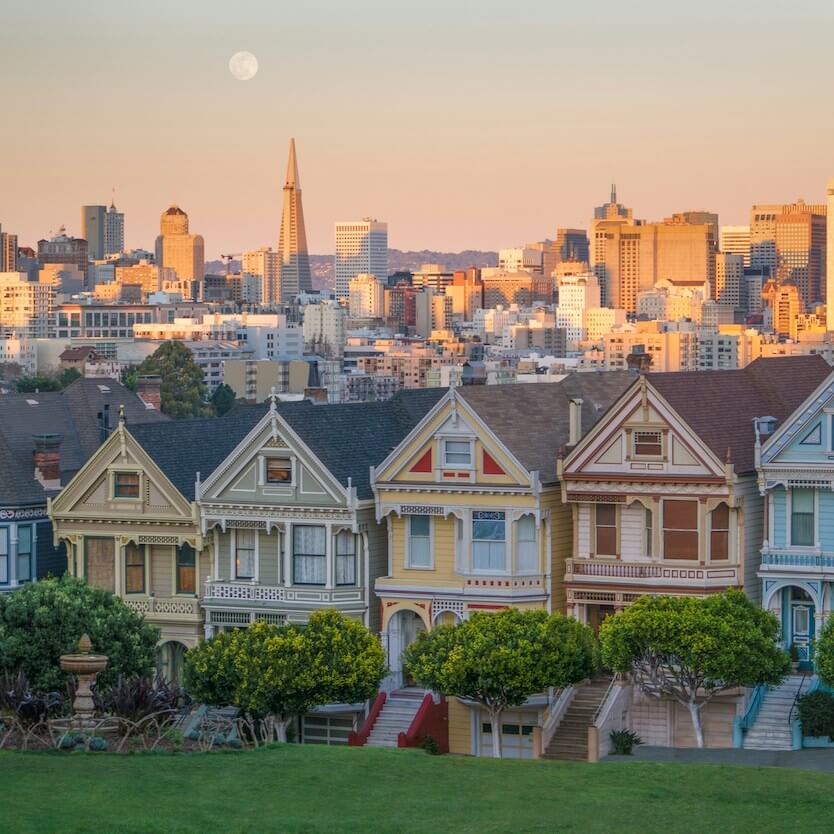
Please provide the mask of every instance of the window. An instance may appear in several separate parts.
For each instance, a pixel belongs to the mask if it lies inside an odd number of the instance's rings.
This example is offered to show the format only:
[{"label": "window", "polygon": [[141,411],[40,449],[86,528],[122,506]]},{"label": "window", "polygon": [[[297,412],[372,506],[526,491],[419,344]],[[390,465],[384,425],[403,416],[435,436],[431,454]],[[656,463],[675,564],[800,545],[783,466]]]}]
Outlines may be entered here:
[{"label": "window", "polygon": [[8,563],[9,553],[9,537],[8,528],[4,527],[0,527],[0,583],[8,583],[9,579],[9,567]]},{"label": "window", "polygon": [[663,500],[663,555],[665,559],[698,560],[698,505],[696,501],[680,500]]},{"label": "window", "polygon": [[114,476],[114,498],[139,498],[140,477],[139,473],[133,472],[117,472]]},{"label": "window", "polygon": [[32,579],[32,526],[18,526],[17,569],[17,578],[18,582],[28,581]]},{"label": "window", "polygon": [[265,481],[269,484],[281,483],[288,484],[292,483],[292,463],[291,459],[267,457],[265,460]]},{"label": "window", "polygon": [[729,558],[729,508],[727,504],[723,503],[715,508],[710,514],[710,556],[711,560],[725,560]]},{"label": "window", "polygon": [[408,567],[417,568],[430,568],[432,564],[431,541],[431,517],[423,515],[413,515],[408,517]]},{"label": "window", "polygon": [[237,579],[253,579],[255,576],[255,565],[256,531],[240,529],[235,531],[235,570]]},{"label": "window", "polygon": [[617,509],[615,504],[596,504],[595,509],[595,555],[617,556]]},{"label": "window", "polygon": [[473,569],[478,570],[501,571],[506,570],[506,560],[505,513],[501,511],[475,511],[472,515],[472,537]]},{"label": "window", "polygon": [[467,440],[460,441],[456,440],[447,440],[443,442],[444,456],[444,466],[459,466],[470,467],[472,464],[472,444]]},{"label": "window", "polygon": [[791,544],[795,546],[814,546],[815,529],[814,508],[815,498],[813,489],[792,489],[791,494]]},{"label": "window", "polygon": [[336,561],[335,565],[336,585],[355,585],[356,579],[355,536],[351,531],[343,530],[336,535]]},{"label": "window", "polygon": [[662,456],[662,432],[658,431],[634,431],[633,440],[634,456],[647,456],[658,457]]},{"label": "window", "polygon": [[645,552],[648,557],[652,557],[653,541],[653,511],[649,508],[645,508]]},{"label": "window", "polygon": [[326,581],[326,528],[322,526],[293,526],[293,580],[295,584],[312,585],[324,585]]},{"label": "window", "polygon": [[125,592],[141,594],[145,592],[145,562],[144,549],[138,545],[130,543],[125,546]]},{"label": "window", "polygon": [[529,514],[519,519],[516,525],[517,531],[517,570],[528,572],[537,571],[539,564],[536,539],[536,525],[535,518]]},{"label": "window", "polygon": [[196,554],[194,549],[190,545],[184,544],[176,548],[176,593],[181,594],[196,594]]}]

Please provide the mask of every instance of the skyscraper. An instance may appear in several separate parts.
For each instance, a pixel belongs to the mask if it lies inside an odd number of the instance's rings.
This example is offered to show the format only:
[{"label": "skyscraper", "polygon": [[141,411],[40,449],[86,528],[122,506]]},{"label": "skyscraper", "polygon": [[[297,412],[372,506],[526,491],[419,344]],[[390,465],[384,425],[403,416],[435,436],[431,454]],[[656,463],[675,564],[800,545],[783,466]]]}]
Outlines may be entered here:
[{"label": "skyscraper", "polygon": [[750,239],[751,233],[750,226],[721,226],[719,236],[719,247],[721,252],[729,254],[740,255],[743,259],[745,268],[750,266]]},{"label": "skyscraper", "polygon": [[557,262],[571,261],[589,263],[590,257],[589,251],[590,247],[587,232],[583,229],[558,228],[553,247]]},{"label": "skyscraper", "polygon": [[244,253],[242,257],[242,270],[244,277],[248,275],[259,277],[260,286],[260,303],[267,305],[272,305],[280,303],[279,269],[278,254],[270,247],[262,247],[257,250]]},{"label": "skyscraper", "polygon": [[350,280],[361,274],[369,274],[384,282],[388,276],[388,246],[387,223],[364,217],[361,221],[344,221],[335,223],[335,241],[336,245],[335,266],[335,290],[337,298],[349,297]]},{"label": "skyscraper", "polygon": [[106,207],[102,205],[84,205],[81,210],[82,214],[81,237],[87,241],[88,257],[92,260],[100,260],[104,258],[105,250],[105,221]]},{"label": "skyscraper", "polygon": [[0,272],[13,272],[17,270],[18,242],[18,235],[0,231]]},{"label": "skyscraper", "polygon": [[827,237],[826,260],[826,329],[834,332],[834,177],[828,180],[827,191]]},{"label": "skyscraper", "polygon": [[104,231],[104,255],[121,254],[124,250],[124,213],[118,212],[112,200],[105,216]]},{"label": "skyscraper", "polygon": [[804,213],[826,217],[826,204],[807,204],[801,200],[791,204],[757,204],[752,206],[750,214],[750,266],[767,269],[771,276],[775,276],[779,260],[777,252],[776,234],[777,218],[785,214]]},{"label": "skyscraper", "polygon": [[300,187],[294,139],[291,138],[286,180],[283,190],[283,206],[278,247],[280,274],[280,290],[282,302],[290,302],[299,292],[311,290],[312,286]]},{"label": "skyscraper", "polygon": [[160,234],[156,239],[155,249],[157,266],[173,269],[176,273],[176,279],[181,282],[186,281],[191,284],[191,296],[195,298],[201,289],[204,276],[204,241],[202,236],[189,234],[189,222],[187,214],[179,207],[172,204],[160,217]]}]

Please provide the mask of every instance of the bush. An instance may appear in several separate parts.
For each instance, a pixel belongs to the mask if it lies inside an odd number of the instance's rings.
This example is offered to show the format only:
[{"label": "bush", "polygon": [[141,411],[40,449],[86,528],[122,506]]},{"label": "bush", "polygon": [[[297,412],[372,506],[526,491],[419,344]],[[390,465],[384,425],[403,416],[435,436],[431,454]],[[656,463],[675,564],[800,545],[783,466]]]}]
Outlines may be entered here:
[{"label": "bush", "polygon": [[129,676],[150,674],[154,670],[155,653],[159,632],[112,593],[89,585],[84,580],[66,576],[60,579],[53,578],[27,584],[11,593],[0,594],[0,673],[15,674],[21,670],[28,680],[32,690],[39,692],[63,691],[71,676],[61,670],[59,664],[60,654],[77,652],[79,639],[84,632],[89,635],[94,651],[107,655],[109,659],[107,670],[98,676],[98,684],[102,689],[113,684],[120,675]]},{"label": "bush", "polygon": [[182,687],[159,678],[155,680],[147,676],[136,676],[128,678],[120,675],[115,684],[99,694],[98,687],[94,693],[96,709],[100,712],[137,722],[148,716],[161,713],[170,715],[191,702]]},{"label": "bush", "polygon": [[641,738],[633,731],[626,729],[611,731],[609,735],[612,747],[611,754],[618,755],[633,755],[633,748],[643,744]]},{"label": "bush", "polygon": [[816,671],[822,683],[830,687],[834,687],[834,617],[830,617],[822,628],[814,645],[814,656]]},{"label": "bush", "polygon": [[834,695],[830,692],[823,690],[816,690],[799,698],[799,718],[804,736],[827,736],[834,741]]},{"label": "bush", "polygon": [[426,735],[422,741],[422,747],[425,752],[431,755],[440,755],[440,749],[438,743],[434,737],[430,735]]},{"label": "bush", "polygon": [[14,715],[25,725],[35,725],[44,719],[54,717],[62,713],[67,703],[67,697],[62,693],[57,691],[42,693],[33,692],[28,679],[23,671],[19,671],[16,675],[7,674],[0,678],[0,710]]}]

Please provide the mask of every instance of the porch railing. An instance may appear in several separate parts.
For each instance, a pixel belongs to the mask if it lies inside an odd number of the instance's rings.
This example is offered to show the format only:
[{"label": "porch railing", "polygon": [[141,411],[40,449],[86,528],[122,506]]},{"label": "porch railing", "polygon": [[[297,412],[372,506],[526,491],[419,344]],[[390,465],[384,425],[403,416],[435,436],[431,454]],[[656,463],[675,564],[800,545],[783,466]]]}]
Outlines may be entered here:
[{"label": "porch railing", "polygon": [[137,598],[128,596],[124,598],[124,602],[137,613],[145,615],[161,615],[177,617],[198,617],[200,613],[200,601],[195,598],[182,598],[156,597],[150,596]]},{"label": "porch railing", "polygon": [[768,549],[762,551],[762,567],[792,568],[817,571],[822,570],[829,570],[834,571],[834,553],[828,552],[793,552],[789,550],[780,550]]}]

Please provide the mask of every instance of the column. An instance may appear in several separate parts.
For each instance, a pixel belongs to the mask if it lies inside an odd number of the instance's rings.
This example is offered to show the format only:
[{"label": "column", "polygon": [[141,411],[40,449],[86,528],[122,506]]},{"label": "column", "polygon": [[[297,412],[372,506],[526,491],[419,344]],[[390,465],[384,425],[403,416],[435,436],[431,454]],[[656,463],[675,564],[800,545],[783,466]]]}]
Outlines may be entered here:
[{"label": "column", "polygon": [[216,526],[212,529],[213,535],[213,580],[219,580],[220,560],[219,532]]},{"label": "column", "polygon": [[125,550],[126,546],[124,540],[114,538],[114,556],[115,560],[114,581],[114,592],[116,596],[124,597],[124,578]]},{"label": "column", "polygon": [[288,521],[285,527],[285,532],[282,543],[284,548],[283,555],[284,584],[289,587],[293,582],[292,566],[291,562],[292,558],[293,536],[292,531],[293,527],[292,523]]}]

